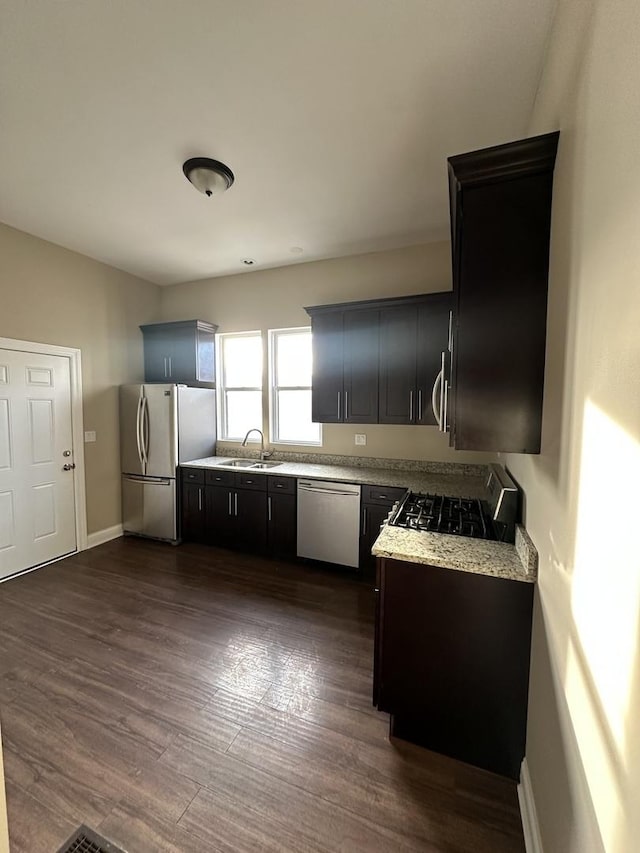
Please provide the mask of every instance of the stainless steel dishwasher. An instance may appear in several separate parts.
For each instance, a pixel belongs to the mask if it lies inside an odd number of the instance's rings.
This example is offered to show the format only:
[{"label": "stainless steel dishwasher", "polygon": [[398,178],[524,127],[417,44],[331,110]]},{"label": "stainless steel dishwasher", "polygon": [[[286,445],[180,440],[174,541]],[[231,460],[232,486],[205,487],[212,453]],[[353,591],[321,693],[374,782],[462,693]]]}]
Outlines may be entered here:
[{"label": "stainless steel dishwasher", "polygon": [[361,486],[327,481],[305,480],[298,480],[297,493],[297,556],[358,568],[359,563],[359,527]]}]

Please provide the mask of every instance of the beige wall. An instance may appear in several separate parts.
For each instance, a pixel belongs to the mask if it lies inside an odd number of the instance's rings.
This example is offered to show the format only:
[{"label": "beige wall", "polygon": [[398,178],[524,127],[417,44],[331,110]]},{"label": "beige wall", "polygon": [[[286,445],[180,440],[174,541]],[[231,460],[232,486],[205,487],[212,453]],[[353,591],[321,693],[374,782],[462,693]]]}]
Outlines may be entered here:
[{"label": "beige wall", "polygon": [[97,443],[85,445],[88,532],[93,532],[121,523],[120,500],[118,418],[118,386],[123,382],[142,380],[142,342],[138,324],[156,320],[159,309],[159,287],[78,254],[0,224],[0,336],[82,349],[84,430],[96,430]]},{"label": "beige wall", "polygon": [[543,451],[539,457],[507,457],[508,464],[527,493],[526,524],[540,552],[540,576],[533,649],[527,757],[546,853],[590,853],[603,847],[611,853],[629,853],[640,845],[640,549],[639,545],[640,423],[640,162],[638,143],[640,136],[640,6],[636,0],[561,0],[530,131],[536,134],[560,127],[561,135],[555,178]]},{"label": "beige wall", "polygon": [[[309,325],[310,319],[304,310],[304,306],[441,291],[451,289],[451,271],[449,242],[440,242],[403,249],[308,263],[167,287],[162,289],[162,317],[168,320],[198,318],[218,323],[221,332],[263,330],[265,343],[267,329]],[[460,453],[449,449],[448,440],[433,427],[324,425],[322,448],[311,448],[312,452],[393,458],[482,462],[494,458],[489,454]],[[368,444],[363,447],[353,445],[355,432],[365,432]],[[265,371],[264,431],[266,436],[268,404],[266,393],[267,384]],[[301,451],[311,449],[287,445],[281,449]]]}]

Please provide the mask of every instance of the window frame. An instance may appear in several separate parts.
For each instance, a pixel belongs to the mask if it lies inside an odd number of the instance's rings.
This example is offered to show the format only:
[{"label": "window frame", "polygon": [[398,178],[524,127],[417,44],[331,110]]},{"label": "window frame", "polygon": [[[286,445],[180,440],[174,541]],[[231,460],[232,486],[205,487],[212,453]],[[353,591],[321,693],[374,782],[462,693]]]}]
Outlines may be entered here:
[{"label": "window frame", "polygon": [[309,385],[300,386],[280,385],[276,384],[277,376],[277,344],[279,336],[298,334],[302,332],[307,332],[312,336],[312,330],[310,326],[288,327],[268,330],[268,375],[269,397],[269,434],[270,444],[278,444],[294,446],[300,446],[319,447],[323,446],[323,435],[322,424],[318,424],[319,430],[318,441],[312,441],[280,439],[279,432],[277,395],[279,390],[288,390],[311,391],[311,376]]},{"label": "window frame", "polygon": [[[243,442],[244,436],[235,437],[226,435],[225,428],[227,424],[227,405],[226,394],[227,390],[236,391],[256,391],[260,393],[260,419],[259,428],[263,429],[264,399],[264,345],[263,334],[261,330],[252,330],[248,331],[217,333],[216,338],[216,367],[217,379],[216,384],[218,403],[218,441]],[[224,368],[224,340],[231,338],[241,338],[248,337],[259,338],[261,346],[263,362],[261,373],[261,386],[226,386],[224,382],[225,373]],[[250,437],[249,443],[259,442],[258,438]]]}]

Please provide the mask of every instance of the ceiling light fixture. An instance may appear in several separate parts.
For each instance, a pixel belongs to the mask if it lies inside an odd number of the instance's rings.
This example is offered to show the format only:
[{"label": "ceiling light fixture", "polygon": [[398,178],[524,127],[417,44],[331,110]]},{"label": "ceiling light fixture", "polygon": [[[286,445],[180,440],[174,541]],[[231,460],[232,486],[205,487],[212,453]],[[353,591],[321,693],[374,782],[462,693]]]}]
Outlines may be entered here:
[{"label": "ceiling light fixture", "polygon": [[198,191],[209,197],[223,193],[234,183],[234,174],[225,164],[209,158],[197,157],[187,160],[183,165],[183,171],[185,176]]}]

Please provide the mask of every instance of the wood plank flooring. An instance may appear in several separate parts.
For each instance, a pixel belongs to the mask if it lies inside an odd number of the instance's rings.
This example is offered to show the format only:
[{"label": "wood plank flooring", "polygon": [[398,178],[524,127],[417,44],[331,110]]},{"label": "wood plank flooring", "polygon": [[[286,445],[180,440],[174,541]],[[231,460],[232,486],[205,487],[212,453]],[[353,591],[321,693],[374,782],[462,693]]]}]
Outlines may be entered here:
[{"label": "wood plank flooring", "polygon": [[388,718],[371,708],[373,605],[371,587],[340,574],[191,544],[177,548],[133,539],[119,539],[0,586],[0,704],[12,853],[46,853],[54,850],[83,822],[132,853],[254,853],[260,851],[337,851],[459,853],[524,853],[515,786],[510,782],[400,741],[388,741]]}]

